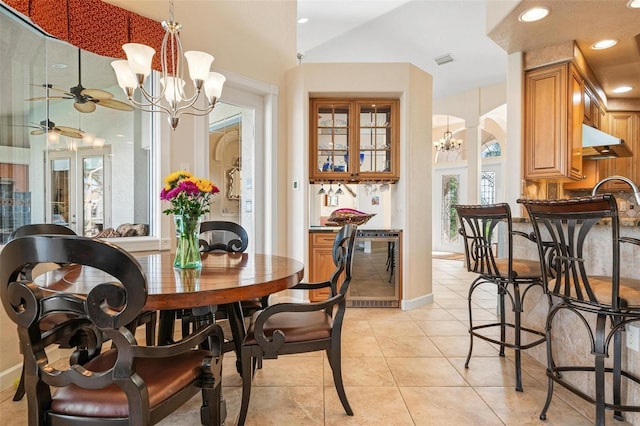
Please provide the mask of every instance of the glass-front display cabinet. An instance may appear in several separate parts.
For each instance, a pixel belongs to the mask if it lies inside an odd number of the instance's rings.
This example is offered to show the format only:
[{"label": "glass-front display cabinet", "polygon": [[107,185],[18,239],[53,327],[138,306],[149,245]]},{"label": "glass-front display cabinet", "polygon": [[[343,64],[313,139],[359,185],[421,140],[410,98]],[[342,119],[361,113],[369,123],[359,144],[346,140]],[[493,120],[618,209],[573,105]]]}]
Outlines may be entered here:
[{"label": "glass-front display cabinet", "polygon": [[395,99],[312,99],[310,106],[310,181],[350,181],[354,182],[367,181],[397,181],[399,177],[399,101]]}]

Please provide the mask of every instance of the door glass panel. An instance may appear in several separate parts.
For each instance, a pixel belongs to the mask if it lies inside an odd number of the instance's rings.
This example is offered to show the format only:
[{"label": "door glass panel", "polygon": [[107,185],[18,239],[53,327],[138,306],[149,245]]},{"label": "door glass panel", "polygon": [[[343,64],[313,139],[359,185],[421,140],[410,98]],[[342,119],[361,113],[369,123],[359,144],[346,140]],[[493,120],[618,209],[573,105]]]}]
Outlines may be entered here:
[{"label": "door glass panel", "polygon": [[50,160],[51,164],[51,198],[50,202],[51,216],[51,223],[70,226],[70,168],[71,166],[69,157],[61,159],[54,159]]},{"label": "door glass panel", "polygon": [[83,235],[88,236],[92,236],[97,234],[103,229],[104,219],[104,160],[102,156],[83,157]]},{"label": "door glass panel", "polygon": [[457,242],[459,238],[458,229],[458,222],[457,213],[453,206],[458,203],[459,196],[458,192],[460,181],[460,175],[443,175],[442,180],[442,204],[441,227],[441,239],[443,244],[453,244]]}]

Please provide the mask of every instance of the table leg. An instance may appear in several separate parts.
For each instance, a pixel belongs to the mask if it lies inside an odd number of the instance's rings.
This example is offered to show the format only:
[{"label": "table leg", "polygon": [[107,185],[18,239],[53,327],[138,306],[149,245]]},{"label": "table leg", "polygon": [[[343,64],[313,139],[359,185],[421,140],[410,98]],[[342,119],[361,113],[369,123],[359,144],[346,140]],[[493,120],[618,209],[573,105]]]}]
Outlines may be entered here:
[{"label": "table leg", "polygon": [[173,334],[175,322],[176,310],[169,310],[167,311],[160,311],[159,320],[158,334],[158,338],[157,342],[159,346],[163,345],[167,345],[173,342]]}]

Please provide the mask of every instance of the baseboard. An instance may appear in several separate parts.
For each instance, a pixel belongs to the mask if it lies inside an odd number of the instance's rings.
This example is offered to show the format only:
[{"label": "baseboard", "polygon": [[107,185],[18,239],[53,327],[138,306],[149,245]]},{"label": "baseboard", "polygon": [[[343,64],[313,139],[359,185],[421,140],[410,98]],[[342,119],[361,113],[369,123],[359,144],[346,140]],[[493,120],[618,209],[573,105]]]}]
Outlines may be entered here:
[{"label": "baseboard", "polygon": [[[0,390],[5,390],[10,388],[14,388],[14,384],[20,377],[22,370],[22,363],[20,363],[4,370],[0,372]],[[51,349],[46,349],[47,356],[49,360],[55,360],[59,359],[63,357],[69,357],[71,352],[69,349],[61,349],[56,346],[52,346]]]},{"label": "baseboard", "polygon": [[428,294],[424,295],[417,298],[408,300],[404,298],[401,302],[401,310],[411,310],[417,308],[421,306],[428,305],[434,303],[433,292]]},{"label": "baseboard", "polygon": [[19,364],[11,367],[0,372],[0,389],[5,390],[14,387],[14,382],[20,378],[22,367],[22,363]]}]

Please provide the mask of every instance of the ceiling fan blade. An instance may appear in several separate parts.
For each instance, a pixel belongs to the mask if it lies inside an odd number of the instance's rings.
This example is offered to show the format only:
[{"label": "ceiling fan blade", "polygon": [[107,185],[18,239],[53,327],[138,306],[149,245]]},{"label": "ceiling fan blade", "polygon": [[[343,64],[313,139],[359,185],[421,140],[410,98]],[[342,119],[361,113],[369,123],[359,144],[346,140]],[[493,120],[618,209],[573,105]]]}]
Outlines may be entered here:
[{"label": "ceiling fan blade", "polygon": [[42,84],[30,84],[33,86],[41,88],[48,89],[59,92],[63,93],[68,94],[68,91],[66,90],[61,89],[50,86],[52,85]]},{"label": "ceiling fan blade", "polygon": [[118,100],[112,99],[99,99],[94,101],[99,105],[110,108],[122,111],[133,111],[133,106],[127,103]]},{"label": "ceiling fan blade", "polygon": [[96,107],[95,103],[90,101],[82,103],[76,102],[74,104],[74,108],[78,111],[84,113],[90,113],[94,111],[95,111]]},{"label": "ceiling fan blade", "polygon": [[34,130],[29,133],[32,135],[41,135],[45,133],[46,132],[42,129],[36,129],[38,130]]},{"label": "ceiling fan blade", "polygon": [[58,96],[52,96],[46,97],[38,97],[25,99],[25,101],[38,101],[49,100],[68,99],[73,99],[72,97]]},{"label": "ceiling fan blade", "polygon": [[90,96],[91,98],[100,100],[105,99],[109,99],[113,98],[114,95],[110,92],[99,89],[84,89],[82,90],[81,90],[80,94],[84,96]]},{"label": "ceiling fan blade", "polygon": [[55,130],[59,131],[62,135],[72,138],[80,139],[84,136],[84,132],[78,129],[73,128],[64,126],[56,126]]}]

